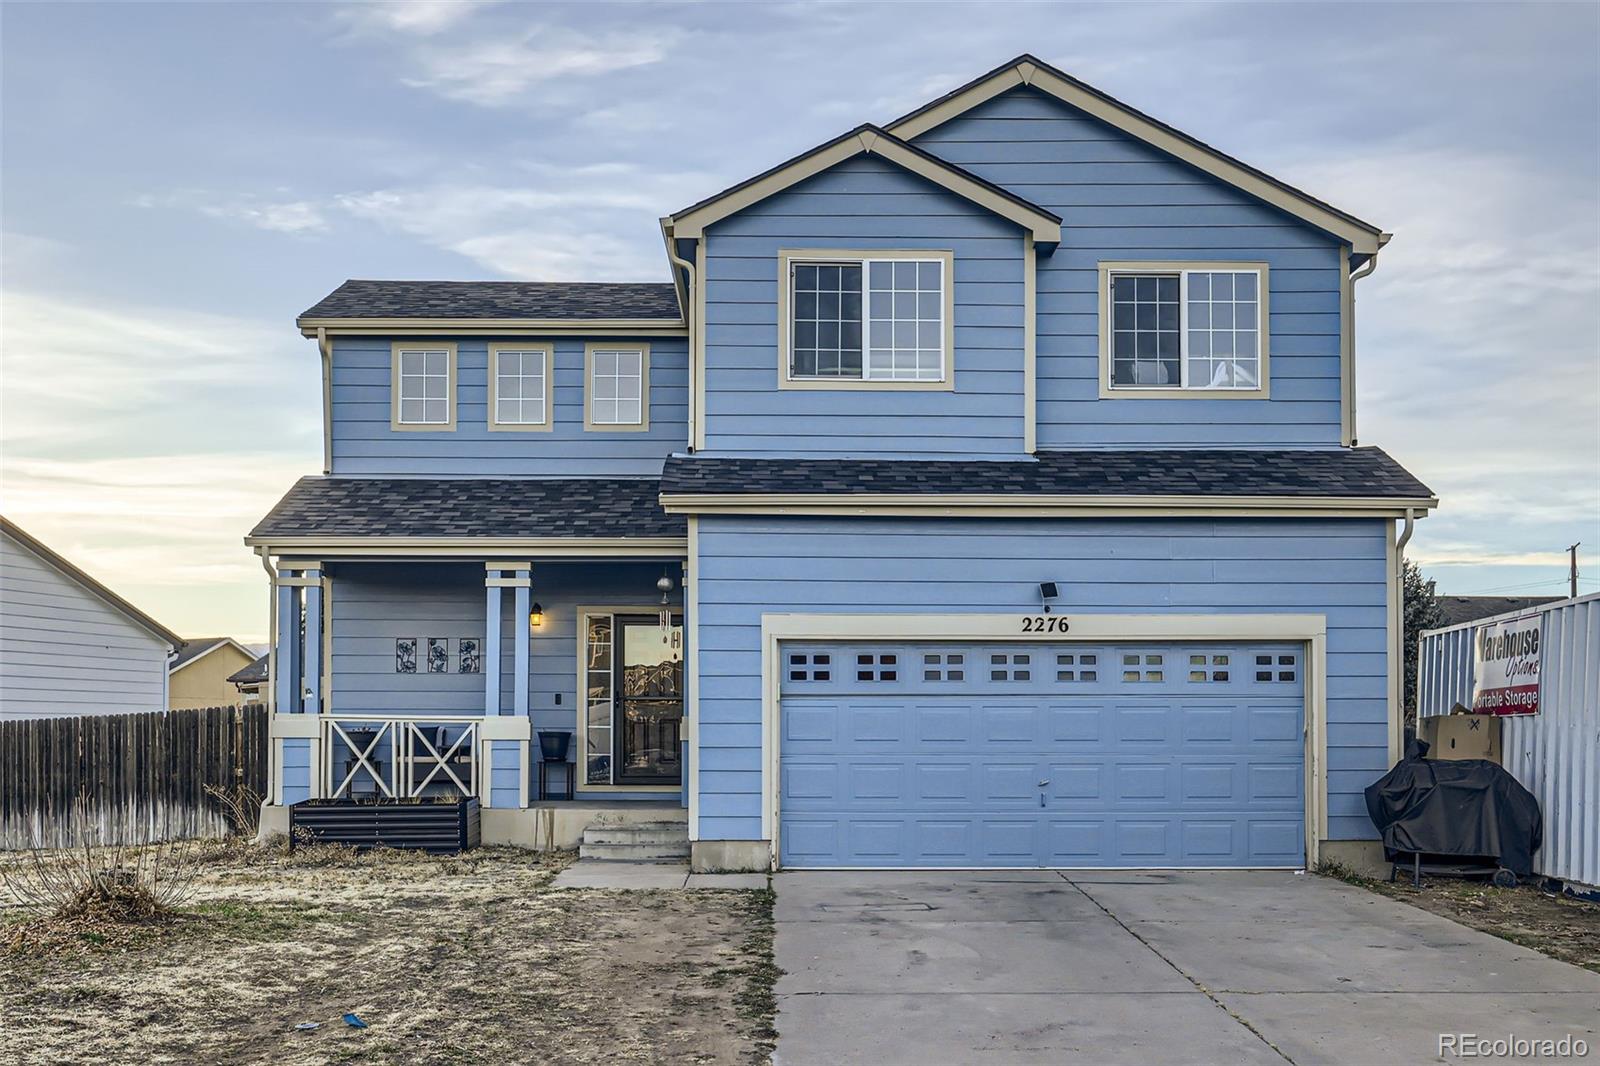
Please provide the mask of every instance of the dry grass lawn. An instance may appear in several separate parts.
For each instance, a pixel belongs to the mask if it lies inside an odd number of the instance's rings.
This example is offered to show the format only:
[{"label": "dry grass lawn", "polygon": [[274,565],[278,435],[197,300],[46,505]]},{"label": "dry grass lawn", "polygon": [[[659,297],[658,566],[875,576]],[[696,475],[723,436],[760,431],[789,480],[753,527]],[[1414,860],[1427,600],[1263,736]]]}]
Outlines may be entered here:
[{"label": "dry grass lawn", "polygon": [[1425,878],[1420,888],[1414,887],[1406,876],[1393,883],[1357,876],[1337,867],[1328,867],[1322,872],[1556,958],[1600,973],[1600,903],[1547,893],[1530,884],[1502,890],[1479,880]]},{"label": "dry grass lawn", "polygon": [[[442,859],[388,853],[360,857],[323,848],[293,854],[237,845],[210,847],[193,897],[172,925],[128,929],[58,925],[25,907],[0,910],[1,1062],[432,1063],[504,1062],[745,1063],[767,1061],[773,1034],[771,893],[750,891],[632,892],[551,889],[550,881],[565,862],[507,848]],[[371,1028],[355,1030],[341,1020],[346,1011],[358,1014]],[[321,1023],[314,1031],[295,1031],[304,1022]]]}]

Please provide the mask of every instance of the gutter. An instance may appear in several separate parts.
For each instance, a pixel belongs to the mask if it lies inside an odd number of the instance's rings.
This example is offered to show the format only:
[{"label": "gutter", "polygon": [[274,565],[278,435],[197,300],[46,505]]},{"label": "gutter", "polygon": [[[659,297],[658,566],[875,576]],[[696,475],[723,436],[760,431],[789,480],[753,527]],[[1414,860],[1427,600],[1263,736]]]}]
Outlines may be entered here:
[{"label": "gutter", "polygon": [[701,280],[696,277],[695,264],[679,256],[674,247],[674,235],[670,217],[663,217],[660,222],[666,253],[673,266],[683,271],[688,281],[680,291],[682,309],[687,330],[687,341],[689,374],[687,408],[687,454],[693,454],[698,417],[697,400],[699,392],[697,385],[700,369],[696,356],[696,333],[698,325],[695,320],[693,310],[694,291]]}]

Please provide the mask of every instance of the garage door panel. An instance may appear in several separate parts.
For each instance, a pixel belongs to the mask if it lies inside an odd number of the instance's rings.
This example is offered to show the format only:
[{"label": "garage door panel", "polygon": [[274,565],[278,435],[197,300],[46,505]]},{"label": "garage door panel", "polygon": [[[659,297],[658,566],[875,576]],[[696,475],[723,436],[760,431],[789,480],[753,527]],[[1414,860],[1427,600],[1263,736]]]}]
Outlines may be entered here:
[{"label": "garage door panel", "polygon": [[823,671],[814,644],[784,680],[781,696],[780,861],[789,866],[1298,866],[1304,859],[1303,655],[1294,647],[921,645],[883,643],[831,648]]}]

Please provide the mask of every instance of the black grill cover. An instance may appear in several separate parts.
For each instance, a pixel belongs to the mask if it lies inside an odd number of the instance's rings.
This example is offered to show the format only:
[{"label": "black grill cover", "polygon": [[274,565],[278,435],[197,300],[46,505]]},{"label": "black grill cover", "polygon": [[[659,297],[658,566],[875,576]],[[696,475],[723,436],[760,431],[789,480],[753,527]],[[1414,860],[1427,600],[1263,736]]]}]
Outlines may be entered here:
[{"label": "black grill cover", "polygon": [[1537,799],[1497,763],[1486,760],[1427,760],[1428,743],[1415,739],[1408,747],[1405,759],[1365,791],[1366,806],[1391,860],[1401,853],[1492,861],[1522,876],[1532,874],[1532,856],[1542,845],[1542,818]]}]

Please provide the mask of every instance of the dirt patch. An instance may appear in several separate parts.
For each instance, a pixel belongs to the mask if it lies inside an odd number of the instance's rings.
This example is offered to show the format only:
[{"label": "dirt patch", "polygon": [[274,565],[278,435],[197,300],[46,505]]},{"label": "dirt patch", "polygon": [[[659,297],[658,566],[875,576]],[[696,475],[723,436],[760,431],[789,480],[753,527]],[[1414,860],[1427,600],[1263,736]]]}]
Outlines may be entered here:
[{"label": "dirt patch", "polygon": [[[118,933],[45,921],[27,908],[0,909],[0,1000],[6,1003],[7,1024],[0,1028],[0,1062],[111,1061],[254,1063],[400,1062],[443,1063],[491,1061],[752,1063],[768,1060],[773,1040],[772,900],[768,892],[555,890],[549,884],[564,862],[510,849],[484,849],[456,859],[231,848],[208,853],[192,899],[173,924]],[[340,1020],[347,1011],[357,1013],[371,1028],[354,1030]],[[296,1032],[301,1022],[320,1022],[320,1029]]]},{"label": "dirt patch", "polygon": [[1600,973],[1600,904],[1549,893],[1528,884],[1509,889],[1496,888],[1483,882],[1438,878],[1425,880],[1420,888],[1413,887],[1409,880],[1390,882],[1365,878],[1332,865],[1318,871],[1540,952],[1560,960]]}]

